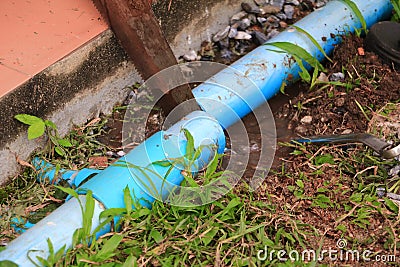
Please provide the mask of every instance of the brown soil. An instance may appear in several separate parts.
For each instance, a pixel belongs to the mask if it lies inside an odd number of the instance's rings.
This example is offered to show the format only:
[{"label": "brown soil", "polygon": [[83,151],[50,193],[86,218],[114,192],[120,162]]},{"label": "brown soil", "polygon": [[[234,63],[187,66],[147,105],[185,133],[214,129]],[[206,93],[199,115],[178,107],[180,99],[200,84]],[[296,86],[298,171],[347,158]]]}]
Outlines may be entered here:
[{"label": "brown soil", "polygon": [[[324,89],[304,90],[296,97],[290,100],[276,115],[279,118],[284,118],[289,120],[289,129],[294,129],[297,134],[302,135],[339,134],[345,132],[365,132],[368,127],[368,121],[358,105],[357,102],[364,108],[364,111],[370,119],[373,112],[379,109],[389,102],[398,101],[400,98],[400,73],[395,71],[392,67],[381,63],[380,59],[373,53],[366,51],[364,56],[358,55],[357,49],[363,46],[363,39],[353,36],[345,36],[343,44],[339,46],[334,50],[333,59],[334,63],[328,65],[328,77],[334,73],[344,71],[345,79],[342,83],[357,84],[359,85],[353,89],[337,86],[330,86]],[[312,122],[308,124],[301,123],[301,119],[306,116],[312,116]],[[297,106],[299,102],[301,109]]]},{"label": "brown soil", "polygon": [[[336,241],[344,235],[336,227],[341,223],[347,230],[345,237],[354,249],[367,249],[385,254],[393,254],[394,250],[387,247],[389,237],[386,229],[393,228],[388,232],[399,233],[386,216],[374,211],[367,218],[369,225],[365,227],[356,226],[353,221],[359,214],[350,212],[340,205],[324,208],[316,207],[310,199],[318,195],[318,190],[323,190],[333,203],[347,203],[353,207],[360,205],[348,199],[360,183],[386,184],[385,174],[390,167],[374,166],[376,163],[366,160],[361,163],[357,159],[364,148],[360,146],[308,146],[302,155],[291,155],[292,150],[282,146],[278,147],[275,162],[279,164],[270,173],[258,193],[258,199],[264,199],[280,208],[277,212],[277,216],[287,214],[288,208],[295,219],[307,225],[306,229],[298,230],[299,233],[317,231],[322,238],[307,234],[307,246],[318,248],[322,241],[323,248],[336,247]],[[287,142],[288,137],[330,134],[340,134],[344,132],[365,132],[371,129],[371,124],[376,122],[377,112],[389,102],[396,103],[400,101],[400,73],[395,71],[393,67],[383,64],[375,54],[366,51],[364,57],[358,54],[357,49],[363,46],[363,39],[353,36],[346,36],[343,43],[336,48],[332,57],[334,63],[327,65],[327,76],[337,72],[345,72],[345,78],[343,83],[358,84],[357,87],[351,88],[329,86],[310,90],[308,85],[299,82],[287,90],[292,93],[298,91],[298,95],[287,99],[282,107],[273,111],[278,121],[288,122],[287,128],[278,130],[278,137]],[[288,188],[295,185],[301,175],[305,176],[303,199],[296,197]],[[334,164],[325,163],[321,165],[316,163],[314,159],[325,154],[331,154],[336,164],[345,164],[346,169]],[[365,177],[371,177],[369,181],[359,180],[357,173],[366,171]],[[365,263],[361,266],[384,266],[384,263]],[[311,123],[300,122],[306,116],[312,116]],[[356,100],[364,109],[364,114],[356,103]],[[348,262],[351,266],[355,262]],[[373,120],[367,120],[366,116]]]}]

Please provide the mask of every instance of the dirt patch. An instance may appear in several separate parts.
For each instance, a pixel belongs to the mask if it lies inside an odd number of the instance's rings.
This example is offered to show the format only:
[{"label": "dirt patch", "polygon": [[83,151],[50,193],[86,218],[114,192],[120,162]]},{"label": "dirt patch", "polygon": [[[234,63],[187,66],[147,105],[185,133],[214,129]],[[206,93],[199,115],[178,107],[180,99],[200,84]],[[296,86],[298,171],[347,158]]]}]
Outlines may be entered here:
[{"label": "dirt patch", "polygon": [[302,135],[337,134],[355,132],[365,132],[373,113],[383,107],[386,103],[400,100],[400,73],[395,71],[393,67],[383,64],[379,58],[373,53],[367,52],[362,56],[358,54],[358,48],[363,48],[363,39],[355,36],[344,36],[343,44],[336,47],[333,54],[333,64],[328,64],[328,69],[326,74],[331,78],[334,73],[343,72],[345,78],[340,81],[344,86],[339,86],[329,85],[324,88],[320,87],[311,91],[307,89],[303,88],[301,93],[296,97],[292,99],[276,114],[278,118],[284,118],[289,120],[289,129],[294,129],[297,134]]},{"label": "dirt patch", "polygon": [[[303,234],[309,247],[337,247],[337,241],[344,237],[353,248],[360,251],[367,249],[389,255],[396,252],[397,239],[392,240],[387,234],[396,236],[397,223],[388,219],[388,214],[382,214],[376,208],[384,201],[377,198],[375,191],[378,185],[391,187],[390,180],[386,180],[390,168],[399,162],[394,161],[381,164],[381,159],[366,155],[366,149],[362,146],[345,145],[331,146],[309,146],[303,148],[280,146],[277,152],[278,164],[270,173],[258,193],[258,199],[266,198],[280,208],[276,214],[287,214],[288,209],[294,218],[305,225],[305,229],[294,229],[288,224],[287,230]],[[288,123],[287,128],[280,130],[287,133],[282,140],[287,141],[288,137],[357,132],[371,132],[394,141],[398,141],[398,104],[387,104],[400,101],[400,74],[391,66],[384,64],[374,53],[366,52],[364,56],[359,54],[359,48],[363,48],[363,39],[355,36],[343,36],[343,43],[336,47],[332,57],[333,63],[327,64],[326,76],[331,77],[341,71],[345,77],[340,81],[344,86],[330,85],[326,86],[320,85],[314,90],[309,90],[309,85],[298,83],[288,88],[288,92],[299,91],[298,95],[287,99],[285,104],[274,112],[277,119]],[[383,263],[364,262],[362,266],[383,266]],[[364,191],[370,192],[369,197],[358,193],[356,188],[365,188]]]}]

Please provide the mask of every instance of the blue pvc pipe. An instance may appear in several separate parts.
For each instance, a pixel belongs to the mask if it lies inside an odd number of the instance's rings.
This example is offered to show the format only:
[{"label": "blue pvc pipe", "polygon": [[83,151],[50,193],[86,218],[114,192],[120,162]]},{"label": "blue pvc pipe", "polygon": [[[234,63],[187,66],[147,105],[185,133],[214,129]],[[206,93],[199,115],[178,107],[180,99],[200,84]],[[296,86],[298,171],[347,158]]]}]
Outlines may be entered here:
[{"label": "blue pvc pipe", "polygon": [[85,179],[91,175],[97,174],[101,172],[101,170],[85,168],[78,171],[76,170],[69,170],[61,169],[57,171],[55,167],[51,164],[42,159],[36,157],[32,160],[32,164],[38,172],[37,178],[38,182],[47,182],[53,184],[58,184],[59,181],[57,181],[58,177],[65,181],[72,187],[78,187]]},{"label": "blue pvc pipe", "polygon": [[[203,140],[218,147],[218,151],[222,152],[225,144],[225,140],[221,126],[227,128],[239,119],[265,102],[276,94],[284,81],[292,74],[292,80],[298,79],[299,65],[289,61],[289,55],[270,51],[266,46],[261,46],[230,66],[239,72],[232,72],[227,69],[220,72],[193,90],[196,99],[205,112],[194,112],[184,118],[198,121],[184,125],[195,137],[196,147]],[[172,127],[167,131],[157,133],[126,155],[126,160],[135,164],[138,168],[129,168],[121,166],[111,166],[95,176],[79,188],[79,192],[83,193],[91,189],[100,209],[94,215],[98,216],[102,209],[117,207],[124,207],[123,198],[123,189],[128,186],[137,200],[143,205],[148,206],[154,201],[154,197],[146,193],[139,180],[150,182],[161,198],[165,198],[172,188],[180,183],[183,179],[179,169],[175,169],[167,175],[168,185],[163,184],[160,178],[167,173],[168,168],[152,164],[153,162],[183,155],[186,142],[180,130],[185,120]],[[14,261],[22,266],[32,266],[27,257],[27,253],[32,247],[45,252],[43,256],[47,255],[47,248],[46,237],[50,238],[56,250],[65,244],[70,245],[73,231],[81,225],[80,210],[76,205],[76,200],[71,199],[39,223],[9,244],[6,250],[0,252],[0,260],[8,259]],[[342,40],[336,36],[360,27],[360,23],[349,7],[340,1],[331,1],[324,7],[312,13],[300,21],[296,25],[311,34],[320,44],[328,54],[333,50],[335,44]],[[353,0],[361,11],[369,28],[372,24],[389,17],[392,9],[390,0]],[[299,45],[320,60],[324,57],[307,37],[294,29],[290,28],[268,42],[289,42]],[[213,151],[205,151],[198,166],[194,166],[193,171],[209,160]],[[97,216],[93,219],[94,227],[100,223]],[[256,86],[243,81],[243,79],[250,79]],[[154,170],[158,175],[152,174]]]},{"label": "blue pvc pipe", "polygon": [[[47,239],[50,239],[56,251],[57,251],[63,246],[69,247],[72,246],[72,237],[76,229],[82,228],[82,221],[83,221],[81,209],[78,200],[74,198],[65,203],[20,236],[7,245],[7,249],[0,253],[0,260],[9,260],[17,264],[22,267],[35,265],[28,259],[30,258],[40,266],[40,265],[36,257],[48,258],[48,246]],[[105,209],[97,200],[95,203],[94,215],[92,221],[92,231],[100,224],[99,215]],[[86,202],[86,196],[83,195],[79,197],[83,207]],[[103,234],[111,230],[109,227],[103,229],[99,234]]]},{"label": "blue pvc pipe", "polygon": [[[225,136],[222,128],[216,120],[203,111],[196,111],[191,113],[167,130],[156,133],[119,160],[116,164],[107,168],[85,183],[78,189],[78,193],[82,194],[81,201],[85,203],[85,191],[91,190],[96,201],[96,207],[92,222],[92,230],[96,228],[101,222],[99,218],[100,213],[106,209],[113,208],[125,208],[122,192],[127,185],[135,198],[143,206],[151,207],[154,197],[147,193],[142,183],[151,183],[154,187],[154,192],[164,199],[183,179],[179,165],[166,175],[170,167],[155,164],[153,162],[169,160],[183,157],[186,153],[186,146],[187,142],[182,131],[183,127],[192,134],[196,148],[202,145],[206,145],[195,164],[190,166],[192,171],[196,171],[201,168],[211,160],[215,152],[223,153],[225,146]],[[0,252],[0,260],[10,260],[22,266],[34,266],[28,256],[37,263],[36,256],[45,257],[48,253],[47,237],[50,239],[56,251],[64,245],[70,247],[72,243],[72,237],[75,230],[82,227],[82,214],[77,199],[72,198],[8,245],[6,250]],[[97,233],[97,237],[111,230],[109,225]],[[138,167],[136,168],[127,167],[126,162]],[[162,178],[166,176],[166,182]]]},{"label": "blue pvc pipe", "polygon": [[[196,111],[191,113],[166,131],[160,131],[149,138],[125,156],[120,159],[117,166],[111,166],[106,169],[81,186],[77,192],[83,192],[87,190],[91,190],[95,198],[99,201],[104,204],[106,208],[121,208],[125,207],[121,193],[126,186],[128,186],[136,199],[144,206],[151,207],[151,204],[154,200],[153,196],[149,195],[143,187],[147,185],[160,199],[164,199],[173,188],[181,183],[183,179],[180,168],[175,168],[169,172],[170,166],[165,166],[153,164],[155,162],[167,159],[184,157],[186,150],[186,140],[183,136],[182,128],[186,129],[193,135],[195,148],[201,145],[199,144],[216,145],[218,153],[223,153],[225,146],[225,138],[223,130],[218,122],[203,111]],[[206,149],[204,150],[196,168],[200,168],[211,160],[214,153]],[[125,161],[141,168],[126,168]],[[140,181],[145,181],[145,185]]]}]

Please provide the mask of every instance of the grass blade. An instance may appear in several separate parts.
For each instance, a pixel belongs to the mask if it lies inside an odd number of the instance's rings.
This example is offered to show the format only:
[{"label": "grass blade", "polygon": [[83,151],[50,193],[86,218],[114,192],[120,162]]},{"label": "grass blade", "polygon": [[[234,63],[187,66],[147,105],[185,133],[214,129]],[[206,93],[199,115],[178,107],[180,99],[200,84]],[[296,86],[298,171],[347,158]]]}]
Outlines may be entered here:
[{"label": "grass blade", "polygon": [[353,1],[349,0],[342,0],[345,4],[349,6],[360,22],[361,22],[362,28],[363,29],[366,34],[367,32],[367,27],[365,19],[358,7]]},{"label": "grass blade", "polygon": [[123,238],[123,236],[121,235],[113,235],[110,239],[106,240],[100,251],[99,251],[95,257],[97,261],[101,262],[114,256],[116,252],[116,250],[118,246],[121,242]]},{"label": "grass blade", "polygon": [[396,21],[400,20],[400,1],[398,0],[391,0],[391,2],[393,6],[395,12],[394,17],[393,15],[395,21]]},{"label": "grass blade", "polygon": [[312,35],[311,35],[306,31],[299,27],[294,25],[291,26],[303,34],[307,36],[310,40],[318,49],[324,56],[326,58],[331,62],[333,63],[332,59],[326,54],[324,50],[321,46]]},{"label": "grass blade", "polygon": [[367,120],[368,121],[372,120],[370,119],[361,105],[356,99],[355,102],[357,106],[361,111],[364,116]]},{"label": "grass blade", "polygon": [[187,129],[183,128],[182,131],[183,131],[185,136],[187,140],[186,149],[186,153],[185,158],[186,156],[189,160],[193,159],[193,155],[195,150],[194,145],[194,139],[192,135]]},{"label": "grass blade", "polygon": [[305,61],[310,65],[319,69],[320,70],[325,71],[325,69],[320,62],[303,48],[295,44],[294,44],[287,42],[274,42],[265,44],[266,45],[274,46],[284,51],[289,54],[293,55]]}]

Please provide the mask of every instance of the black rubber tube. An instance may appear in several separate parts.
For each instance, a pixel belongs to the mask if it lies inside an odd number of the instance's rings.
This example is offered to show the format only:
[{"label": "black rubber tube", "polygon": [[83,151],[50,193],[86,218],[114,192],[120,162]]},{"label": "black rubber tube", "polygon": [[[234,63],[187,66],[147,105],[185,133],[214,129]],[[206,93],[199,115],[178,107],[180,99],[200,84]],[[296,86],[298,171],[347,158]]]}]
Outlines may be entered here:
[{"label": "black rubber tube", "polygon": [[383,21],[373,25],[367,35],[364,42],[367,51],[371,51],[377,54],[385,63],[390,65],[394,64],[395,68],[400,71],[400,23],[388,21]]}]

